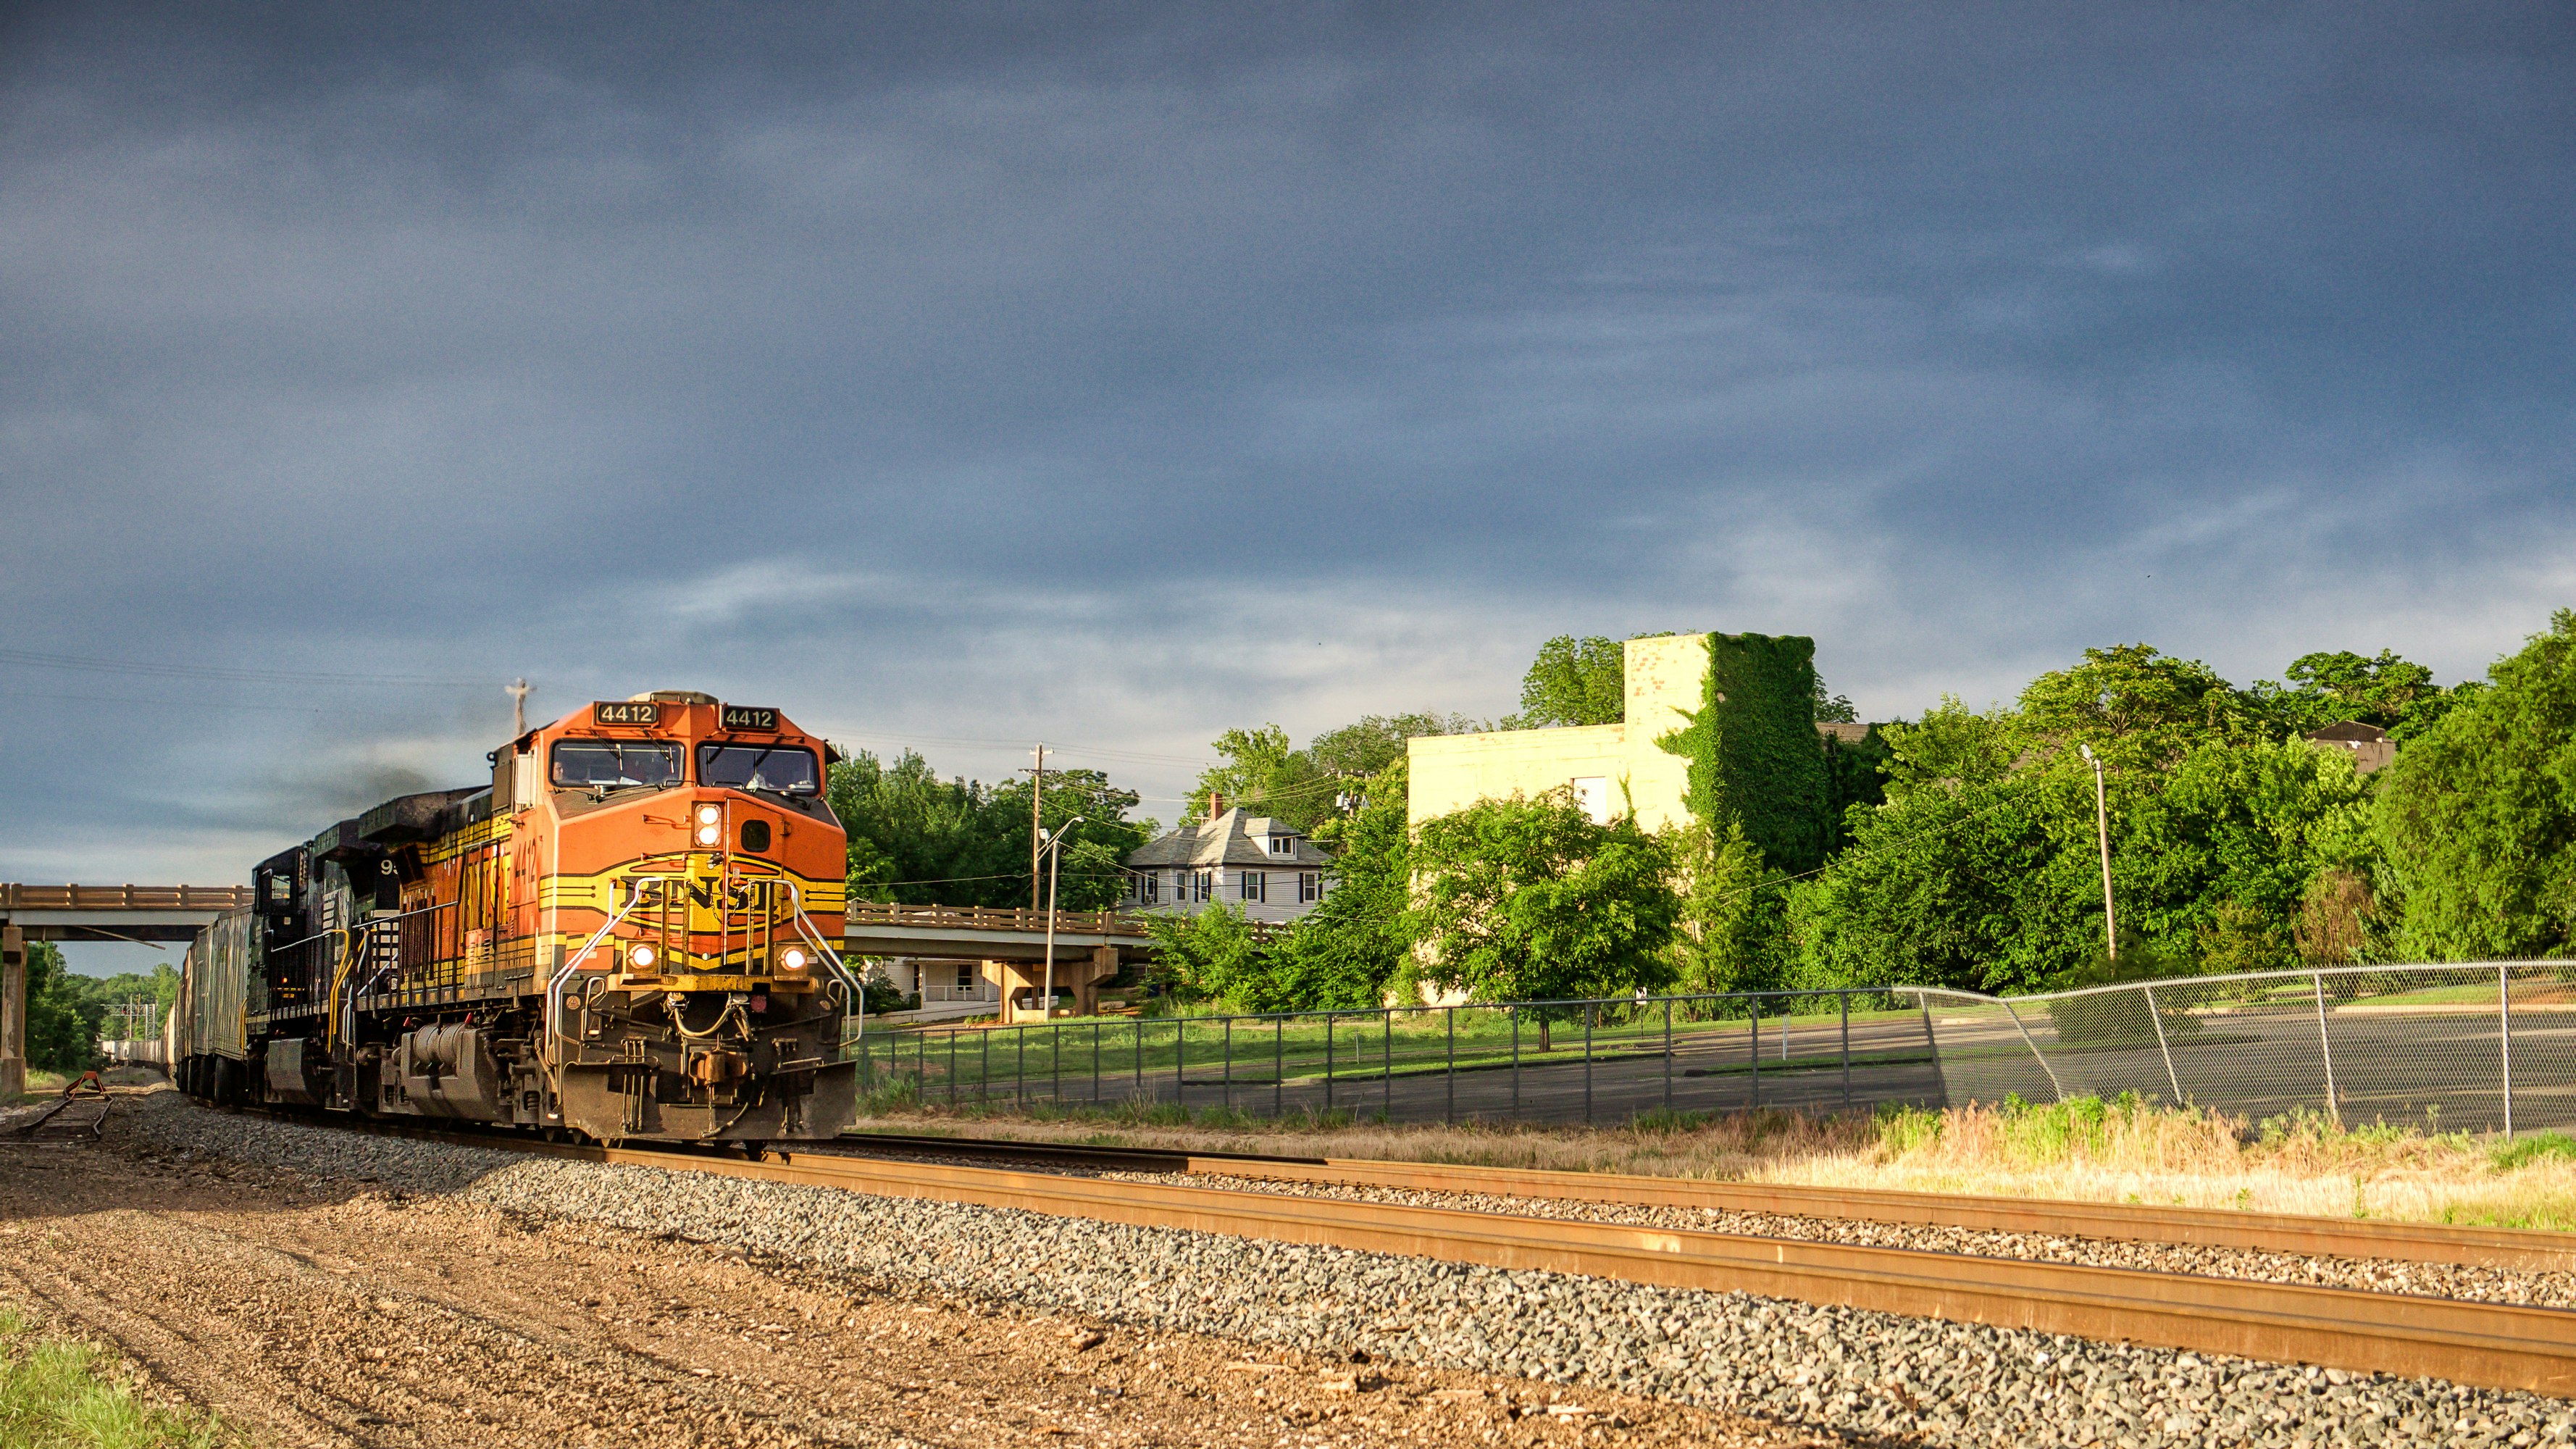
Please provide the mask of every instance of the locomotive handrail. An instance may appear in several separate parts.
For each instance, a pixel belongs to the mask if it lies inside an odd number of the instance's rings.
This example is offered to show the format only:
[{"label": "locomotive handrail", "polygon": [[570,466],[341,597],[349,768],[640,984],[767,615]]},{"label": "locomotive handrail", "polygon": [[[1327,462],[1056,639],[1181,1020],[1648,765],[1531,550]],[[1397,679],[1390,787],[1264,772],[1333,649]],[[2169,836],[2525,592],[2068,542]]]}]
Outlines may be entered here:
[{"label": "locomotive handrail", "polygon": [[[569,956],[549,980],[547,989],[546,1034],[550,1049],[564,1034],[561,1029],[561,991],[563,984],[600,943],[644,898],[644,893],[637,890],[584,944],[580,951]],[[553,1066],[560,1070],[561,1050],[549,1050]]]},{"label": "locomotive handrail", "polygon": [[850,1013],[858,1022],[863,1036],[866,1011],[863,984],[856,979],[812,923],[802,904],[801,891],[793,877],[785,877],[797,928],[821,953],[850,994],[848,1002]]}]

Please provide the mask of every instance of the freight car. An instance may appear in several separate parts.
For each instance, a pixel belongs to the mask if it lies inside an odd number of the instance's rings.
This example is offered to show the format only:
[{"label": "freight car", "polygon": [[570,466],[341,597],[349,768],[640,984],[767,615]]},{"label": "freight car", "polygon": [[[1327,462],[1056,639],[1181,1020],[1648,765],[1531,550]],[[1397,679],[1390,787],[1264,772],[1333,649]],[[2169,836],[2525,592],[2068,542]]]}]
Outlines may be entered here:
[{"label": "freight car", "polygon": [[493,750],[490,785],[397,797],[258,864],[252,874],[253,904],[209,925],[187,952],[168,1047],[178,1085],[203,1100],[385,1117],[458,1119],[601,1140],[763,1141],[834,1136],[856,1113],[857,1066],[842,1038],[862,999],[858,982],[837,956],[845,898],[845,835],[820,790],[833,751],[770,708],[735,706],[695,692],[662,691],[599,703]]}]

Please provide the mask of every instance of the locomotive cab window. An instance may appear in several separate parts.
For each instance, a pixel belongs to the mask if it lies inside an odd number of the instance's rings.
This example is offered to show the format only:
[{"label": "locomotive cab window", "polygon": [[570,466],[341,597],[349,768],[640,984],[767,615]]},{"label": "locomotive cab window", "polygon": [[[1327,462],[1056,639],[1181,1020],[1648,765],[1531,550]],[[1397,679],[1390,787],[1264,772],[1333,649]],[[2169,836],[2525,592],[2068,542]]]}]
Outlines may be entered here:
[{"label": "locomotive cab window", "polygon": [[558,788],[618,788],[632,786],[659,786],[678,782],[682,770],[678,744],[664,742],[568,739],[555,742],[551,755],[551,781]]},{"label": "locomotive cab window", "polygon": [[814,752],[801,746],[706,742],[697,747],[698,782],[701,786],[771,792],[796,796],[811,796],[820,793]]}]

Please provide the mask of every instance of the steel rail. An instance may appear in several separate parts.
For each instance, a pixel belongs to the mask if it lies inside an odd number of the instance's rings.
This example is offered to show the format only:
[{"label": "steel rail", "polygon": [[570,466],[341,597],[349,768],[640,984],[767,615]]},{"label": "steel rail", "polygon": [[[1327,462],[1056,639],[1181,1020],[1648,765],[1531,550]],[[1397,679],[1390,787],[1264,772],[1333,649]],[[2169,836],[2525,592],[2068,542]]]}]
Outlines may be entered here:
[{"label": "steel rail", "polygon": [[1732,1292],[2058,1334],[2576,1397],[2576,1312],[2315,1286],[1507,1215],[806,1152],[756,1162],[618,1148],[575,1149],[592,1160],[1082,1218],[1526,1270],[1590,1275],[1679,1289]]},{"label": "steel rail", "polygon": [[1628,1174],[1212,1152],[859,1132],[837,1139],[835,1147],[1097,1166],[1110,1170],[1171,1172],[1297,1182],[1949,1227],[2009,1233],[2246,1249],[2290,1254],[2563,1272],[2576,1271],[2576,1235],[2538,1230],[2469,1227],[2196,1208],[1716,1181]]},{"label": "steel rail", "polygon": [[[1676,1230],[1085,1177],[801,1150],[754,1160],[695,1151],[561,1144],[502,1135],[399,1126],[396,1135],[605,1164],[687,1172],[1406,1256],[1511,1269],[1588,1275],[1678,1289],[1728,1292],[2352,1371],[2444,1379],[2466,1385],[2576,1398],[2576,1311],[2327,1287],[1687,1230]],[[1246,1160],[1187,1153],[1221,1172],[1239,1172]]]}]

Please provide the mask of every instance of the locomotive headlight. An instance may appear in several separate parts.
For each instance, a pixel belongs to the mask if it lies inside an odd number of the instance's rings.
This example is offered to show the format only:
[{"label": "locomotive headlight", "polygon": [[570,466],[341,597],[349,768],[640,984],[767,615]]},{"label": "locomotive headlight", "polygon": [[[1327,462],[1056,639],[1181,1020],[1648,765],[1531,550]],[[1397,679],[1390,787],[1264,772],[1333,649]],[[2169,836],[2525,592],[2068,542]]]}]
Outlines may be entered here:
[{"label": "locomotive headlight", "polygon": [[790,946],[780,955],[780,963],[783,969],[792,972],[804,971],[808,963],[808,957],[800,947]]},{"label": "locomotive headlight", "polygon": [[651,970],[658,958],[653,946],[646,944],[638,944],[629,951],[629,963],[635,969],[641,971]]},{"label": "locomotive headlight", "polygon": [[715,825],[720,823],[721,813],[719,806],[711,803],[700,805],[695,814],[700,825]]},{"label": "locomotive headlight", "polygon": [[722,840],[722,816],[720,807],[712,803],[698,805],[695,812],[696,825],[694,835],[697,844],[704,846],[715,846]]},{"label": "locomotive headlight", "polygon": [[710,824],[698,827],[696,834],[697,843],[703,846],[714,846],[721,840],[721,830],[719,826]]}]

